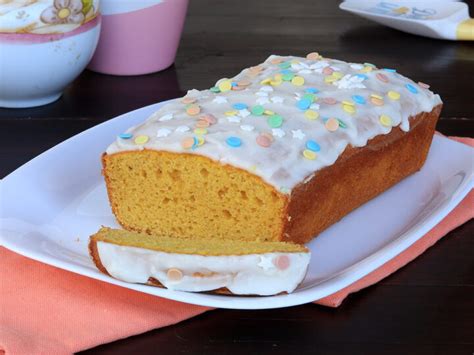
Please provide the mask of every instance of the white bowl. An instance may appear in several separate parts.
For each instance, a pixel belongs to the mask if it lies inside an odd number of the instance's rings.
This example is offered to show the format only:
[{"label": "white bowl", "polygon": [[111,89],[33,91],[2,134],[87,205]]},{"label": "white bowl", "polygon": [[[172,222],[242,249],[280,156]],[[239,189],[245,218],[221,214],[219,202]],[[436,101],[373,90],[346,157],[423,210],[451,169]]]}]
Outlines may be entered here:
[{"label": "white bowl", "polygon": [[50,103],[58,99],[67,85],[71,83],[84,69],[91,59],[96,48],[100,32],[100,15],[92,20],[70,32],[50,34],[24,33],[0,33],[0,107],[17,108],[38,106]]}]

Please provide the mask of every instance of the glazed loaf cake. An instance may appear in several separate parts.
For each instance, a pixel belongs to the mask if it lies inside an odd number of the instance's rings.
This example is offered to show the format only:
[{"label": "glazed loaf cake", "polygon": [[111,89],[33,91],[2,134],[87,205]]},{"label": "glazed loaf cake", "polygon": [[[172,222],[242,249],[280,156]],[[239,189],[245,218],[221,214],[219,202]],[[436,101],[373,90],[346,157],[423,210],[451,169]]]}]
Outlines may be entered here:
[{"label": "glazed loaf cake", "polygon": [[316,53],[310,53],[306,58],[272,55],[264,63],[246,69],[231,79],[221,79],[209,90],[190,90],[185,97],[171,101],[163,106],[142,124],[123,133],[109,147],[103,155],[103,171],[113,212],[121,225],[129,230],[172,236],[208,237],[246,240],[307,242],[351,211],[379,194],[422,167],[428,152],[442,104],[439,96],[431,92],[426,84],[414,82],[391,69],[379,69],[370,63],[356,64],[322,57]]}]

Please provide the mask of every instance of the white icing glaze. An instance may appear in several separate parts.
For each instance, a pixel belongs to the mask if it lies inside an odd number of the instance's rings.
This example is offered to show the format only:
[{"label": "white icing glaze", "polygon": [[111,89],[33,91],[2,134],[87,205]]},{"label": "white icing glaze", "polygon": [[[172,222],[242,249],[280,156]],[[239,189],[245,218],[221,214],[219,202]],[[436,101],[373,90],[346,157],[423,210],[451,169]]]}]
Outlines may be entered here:
[{"label": "white icing glaze", "polygon": [[[121,246],[104,242],[97,242],[97,248],[101,262],[110,275],[123,281],[135,283],[146,283],[150,277],[155,278],[169,289],[194,292],[211,291],[225,286],[234,294],[274,295],[283,292],[293,292],[304,277],[310,260],[310,253],[275,253],[253,254],[234,256],[208,256],[168,253],[127,246]],[[274,261],[281,256],[288,257],[289,263],[287,269],[281,270],[275,266]],[[179,280],[170,280],[167,275],[167,270],[176,268],[180,270],[184,276]]]},{"label": "white icing glaze", "polygon": [[[207,128],[207,134],[201,136],[206,142],[191,149],[182,148],[181,142],[184,138],[196,136],[193,132],[200,115],[191,116],[186,113],[186,104],[177,99],[162,107],[144,123],[127,131],[135,136],[146,135],[150,138],[145,145],[135,144],[133,139],[118,139],[107,148],[107,154],[130,150],[150,149],[203,155],[224,164],[228,164],[251,171],[283,193],[291,193],[291,189],[318,170],[334,163],[347,146],[362,147],[373,137],[391,132],[392,127],[398,126],[405,131],[409,131],[409,117],[422,112],[429,112],[441,102],[440,97],[409,79],[395,72],[365,65],[324,58],[317,60],[288,56],[272,56],[260,65],[264,70],[255,75],[251,69],[246,69],[230,80],[236,83],[244,79],[251,82],[244,90],[214,93],[209,90],[200,91],[190,90],[186,96],[195,98],[203,114],[212,114],[218,119],[217,123]],[[304,78],[304,85],[298,86],[284,80],[281,85],[261,84],[262,80],[273,77],[283,70],[278,64],[272,64],[276,59],[291,63],[289,71]],[[311,120],[305,117],[305,111],[296,106],[309,87],[319,89],[310,108],[319,114],[318,118]],[[267,121],[269,116],[249,114],[252,107],[257,103],[283,117],[283,124],[279,127],[271,127]],[[315,140],[321,148],[314,160],[307,159],[302,155],[308,140]],[[264,132],[274,137],[271,146],[266,148],[256,144],[256,138]],[[324,124],[330,118],[336,118],[346,125],[330,132]],[[242,143],[240,147],[230,147],[225,140],[230,136],[240,137]],[[349,100],[355,106],[355,113],[351,114],[344,110],[341,102]],[[226,111],[234,111],[232,105],[243,102],[248,108],[226,115]],[[371,102],[371,94],[379,95],[384,99],[381,106]],[[380,115],[388,115],[392,120],[387,127],[380,122]],[[397,101],[388,97],[388,91],[395,91],[401,95]],[[332,71],[340,76],[332,82],[325,82]],[[362,96],[367,103],[361,104],[355,102],[353,95]],[[407,83],[415,87],[417,94],[407,89]],[[163,129],[168,129],[172,132],[165,136],[159,133]],[[336,99],[334,104],[324,98]],[[217,85],[228,79],[221,79]],[[186,132],[183,127],[190,128]]]},{"label": "white icing glaze", "polygon": [[[89,11],[84,15],[84,3],[80,0],[0,0],[0,32],[11,32],[43,34],[48,33],[63,33],[71,31],[97,16],[98,12],[98,0],[93,0]],[[66,9],[68,15],[60,19],[57,15],[61,9]]]}]

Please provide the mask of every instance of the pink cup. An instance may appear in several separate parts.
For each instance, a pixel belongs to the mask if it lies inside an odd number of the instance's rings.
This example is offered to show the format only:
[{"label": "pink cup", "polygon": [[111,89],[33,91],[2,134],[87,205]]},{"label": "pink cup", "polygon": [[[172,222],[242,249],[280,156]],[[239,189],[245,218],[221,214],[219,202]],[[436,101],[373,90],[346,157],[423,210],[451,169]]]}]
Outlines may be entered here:
[{"label": "pink cup", "polygon": [[97,72],[116,75],[137,75],[146,74],[162,70],[170,66],[174,62],[182,31],[188,4],[188,0],[153,0],[131,1],[102,0],[101,4],[102,22],[102,27],[98,46],[88,68]]}]

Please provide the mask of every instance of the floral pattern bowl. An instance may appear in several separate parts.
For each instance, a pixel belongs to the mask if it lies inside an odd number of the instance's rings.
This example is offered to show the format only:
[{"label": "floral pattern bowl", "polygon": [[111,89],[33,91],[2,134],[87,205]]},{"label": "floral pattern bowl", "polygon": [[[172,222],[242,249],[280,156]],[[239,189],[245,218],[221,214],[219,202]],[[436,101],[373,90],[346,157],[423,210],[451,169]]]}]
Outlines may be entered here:
[{"label": "floral pattern bowl", "polygon": [[40,106],[57,100],[61,95],[65,87],[73,81],[84,69],[92,57],[96,48],[100,32],[100,17],[98,0],[0,0],[0,50],[2,54],[0,62],[0,107],[9,107],[14,108]]}]

